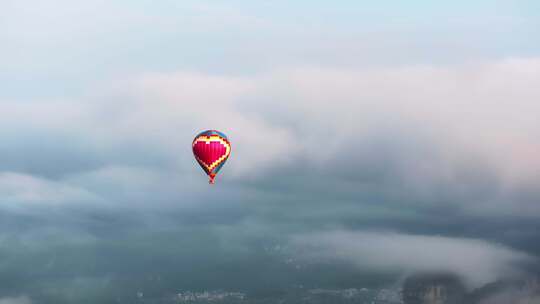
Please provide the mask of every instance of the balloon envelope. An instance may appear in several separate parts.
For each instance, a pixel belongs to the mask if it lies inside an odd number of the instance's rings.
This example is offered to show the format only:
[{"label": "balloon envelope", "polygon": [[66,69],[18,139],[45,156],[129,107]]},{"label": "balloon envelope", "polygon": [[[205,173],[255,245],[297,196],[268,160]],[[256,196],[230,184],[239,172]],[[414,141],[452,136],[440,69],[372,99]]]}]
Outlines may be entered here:
[{"label": "balloon envelope", "polygon": [[226,135],[221,132],[214,130],[208,130],[198,134],[193,141],[192,146],[194,157],[202,168],[208,175],[210,179],[209,182],[214,184],[214,179],[216,175],[220,170],[230,155],[231,149],[230,143]]}]

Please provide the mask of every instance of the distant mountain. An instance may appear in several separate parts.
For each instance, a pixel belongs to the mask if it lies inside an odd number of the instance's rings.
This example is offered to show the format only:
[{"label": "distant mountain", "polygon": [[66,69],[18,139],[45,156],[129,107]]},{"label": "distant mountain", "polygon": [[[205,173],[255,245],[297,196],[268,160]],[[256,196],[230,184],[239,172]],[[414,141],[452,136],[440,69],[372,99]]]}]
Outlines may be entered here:
[{"label": "distant mountain", "polygon": [[501,280],[487,284],[471,292],[467,292],[460,278],[452,274],[419,274],[407,278],[404,283],[402,296],[404,304],[540,304],[540,281],[536,278]]},{"label": "distant mountain", "polygon": [[486,285],[471,292],[468,296],[468,302],[472,304],[540,304],[540,281],[536,278],[529,278],[525,279],[501,280]]},{"label": "distant mountain", "polygon": [[421,275],[415,275],[406,279],[404,283],[402,296],[404,304],[463,304],[467,296],[465,288],[460,278],[451,274],[423,274]]}]

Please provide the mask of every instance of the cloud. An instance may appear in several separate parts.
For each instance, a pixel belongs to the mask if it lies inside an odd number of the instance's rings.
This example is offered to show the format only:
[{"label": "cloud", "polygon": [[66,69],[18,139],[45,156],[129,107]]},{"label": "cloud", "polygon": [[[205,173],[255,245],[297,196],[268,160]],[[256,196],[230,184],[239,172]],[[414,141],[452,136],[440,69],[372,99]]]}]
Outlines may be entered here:
[{"label": "cloud", "polygon": [[[433,150],[420,152],[434,154],[421,156],[440,158],[448,168],[438,173],[443,176],[457,163],[481,157],[511,182],[514,178],[536,178],[535,172],[528,169],[538,161],[534,155],[540,144],[532,134],[540,131],[533,114],[540,110],[535,100],[540,94],[537,86],[539,59],[510,59],[498,62],[456,66],[410,66],[395,68],[374,68],[365,70],[317,68],[298,68],[279,70],[248,77],[211,76],[192,73],[148,74],[133,84],[138,94],[134,115],[126,122],[147,122],[139,125],[143,128],[150,125],[161,130],[166,127],[193,127],[197,124],[211,124],[230,131],[238,142],[242,162],[236,165],[252,168],[262,162],[270,162],[283,154],[315,160],[331,158],[353,140],[359,142],[374,137],[397,136],[396,146],[409,143],[413,146],[403,152],[414,153],[414,148],[428,148]],[[256,148],[264,153],[255,156],[243,154]],[[421,167],[414,163],[416,171],[429,170],[429,163]],[[424,146],[414,147],[415,140],[425,140]]]},{"label": "cloud", "polygon": [[28,175],[10,172],[0,173],[0,195],[4,198],[0,208],[8,208],[18,210],[30,210],[33,208],[39,208],[71,204],[86,203],[99,204],[101,200],[98,196],[84,189],[71,186],[61,183],[38,178]]},{"label": "cloud", "polygon": [[[0,282],[0,296],[27,295],[5,301],[76,302],[96,295],[98,303],[123,293],[134,298],[135,287],[155,285],[155,292],[174,293],[179,285],[197,289],[208,286],[289,286],[309,277],[325,282],[328,272],[305,273],[290,269],[265,249],[292,237],[299,250],[314,248],[312,258],[359,266],[341,273],[345,285],[358,282],[346,276],[368,268],[375,272],[441,270],[456,271],[476,284],[518,269],[514,265],[539,255],[540,181],[540,123],[540,57],[536,57],[538,22],[525,3],[507,4],[501,17],[501,6],[467,5],[466,16],[461,4],[423,6],[421,13],[416,6],[293,4],[287,1],[260,4],[199,1],[147,3],[55,0],[42,2],[23,0],[0,3],[0,141]],[[210,127],[229,134],[233,150],[214,187],[208,187],[205,176],[193,159],[190,144],[195,134]],[[155,277],[169,274],[167,285],[146,280],[149,272]],[[61,291],[57,298],[43,299],[44,291]],[[428,256],[420,248],[427,247],[437,255]]]},{"label": "cloud", "polygon": [[[92,88],[93,93],[75,100],[31,101],[16,103],[12,100],[0,100],[0,107],[5,118],[0,123],[5,140],[0,144],[5,152],[0,160],[0,171],[25,173],[39,179],[51,179],[58,185],[85,180],[94,185],[76,184],[81,190],[95,189],[96,182],[87,177],[108,170],[126,170],[123,186],[133,186],[147,177],[146,188],[181,174],[183,183],[201,174],[193,164],[189,143],[198,131],[209,128],[219,129],[231,136],[233,153],[220,178],[234,182],[236,190],[255,187],[280,187],[290,192],[301,192],[306,199],[312,194],[326,200],[343,199],[367,204],[369,200],[383,201],[382,206],[395,205],[423,208],[448,207],[462,213],[483,216],[502,216],[510,214],[522,217],[539,217],[540,210],[535,202],[539,196],[536,189],[540,179],[536,170],[540,143],[534,135],[540,132],[536,119],[540,62],[537,58],[517,58],[493,62],[447,66],[406,66],[389,68],[349,69],[314,67],[277,69],[253,75],[235,76],[182,71],[163,73],[144,73],[117,78],[106,85],[100,84]],[[171,200],[180,193],[171,188],[158,187],[160,192],[168,192]],[[141,175],[131,180],[126,174]],[[16,134],[7,130],[21,130]]]},{"label": "cloud", "polygon": [[16,297],[8,297],[0,298],[0,304],[31,304],[32,302],[30,298],[26,296],[20,296]]},{"label": "cloud", "polygon": [[540,296],[538,296],[538,290],[531,290],[526,287],[519,289],[511,288],[501,291],[491,296],[481,300],[478,304],[525,304],[523,303],[532,304],[540,304]]},{"label": "cloud", "polygon": [[[139,90],[139,108],[137,112],[141,116],[133,118],[138,120],[144,117],[147,123],[155,123],[156,128],[160,124],[165,128],[170,128],[170,131],[163,134],[166,141],[170,132],[174,132],[187,141],[199,130],[211,128],[225,131],[233,140],[233,151],[237,160],[230,170],[232,174],[250,174],[259,173],[267,167],[275,163],[288,158],[288,152],[297,149],[295,139],[289,130],[281,126],[269,122],[257,115],[252,115],[242,109],[241,102],[245,100],[250,100],[258,95],[258,78],[215,76],[192,73],[173,73],[169,74],[149,74],[135,80],[135,85]],[[156,121],[148,121],[146,117],[155,117]],[[182,132],[190,130],[189,134]]]},{"label": "cloud", "polygon": [[463,238],[456,238],[437,236],[411,235],[406,234],[382,232],[358,232],[335,231],[323,233],[293,236],[292,243],[298,251],[297,256],[312,263],[340,261],[350,263],[359,269],[405,273],[440,272],[448,272],[455,273],[465,278],[468,283],[475,287],[491,282],[499,278],[519,272],[517,264],[533,260],[528,254],[482,240]]},{"label": "cloud", "polygon": [[[408,66],[362,70],[309,67],[278,69],[251,75],[221,75],[184,71],[137,73],[92,86],[92,93],[69,100],[0,101],[2,134],[0,164],[0,189],[4,246],[14,244],[12,274],[30,260],[52,264],[51,268],[36,267],[45,273],[70,269],[94,276],[84,262],[77,268],[55,262],[59,239],[69,239],[65,246],[69,252],[98,252],[97,265],[108,272],[111,266],[99,259],[115,250],[123,259],[132,244],[150,244],[124,263],[118,263],[118,274],[154,254],[164,259],[156,271],[170,268],[167,250],[179,251],[188,262],[209,248],[202,246],[187,252],[166,246],[153,240],[164,232],[187,237],[176,240],[180,243],[201,239],[225,245],[211,250],[257,261],[257,244],[279,242],[292,236],[299,249],[314,246],[314,258],[353,264],[374,272],[456,271],[476,286],[507,272],[518,271],[514,264],[529,261],[540,249],[535,243],[538,226],[538,175],[535,169],[539,127],[536,120],[540,60],[532,58],[477,64],[446,66]],[[209,188],[204,175],[193,161],[190,143],[197,131],[210,128],[220,129],[230,136],[233,147],[232,156],[219,175],[216,187]],[[341,232],[308,236],[307,232],[341,228],[347,231],[392,230],[396,233]],[[26,248],[35,248],[22,259],[16,254]],[[204,260],[228,264],[214,254]],[[200,282],[208,282],[207,273],[202,273]],[[506,245],[495,245],[485,239],[499,241]]]}]

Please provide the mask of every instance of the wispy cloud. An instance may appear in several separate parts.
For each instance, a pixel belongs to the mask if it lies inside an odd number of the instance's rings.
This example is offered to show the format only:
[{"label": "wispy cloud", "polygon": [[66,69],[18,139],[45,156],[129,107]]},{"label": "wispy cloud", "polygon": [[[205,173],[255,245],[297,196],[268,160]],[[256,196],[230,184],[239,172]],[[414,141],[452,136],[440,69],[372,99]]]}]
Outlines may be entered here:
[{"label": "wispy cloud", "polygon": [[292,244],[297,250],[297,258],[312,263],[347,262],[362,270],[370,270],[396,272],[403,274],[418,273],[448,272],[457,274],[465,279],[471,286],[476,287],[519,272],[518,263],[530,262],[533,258],[526,254],[503,246],[476,239],[415,235],[381,232],[358,232],[334,231],[324,233],[303,235],[299,235],[292,238]]},{"label": "wispy cloud", "polygon": [[0,298],[0,304],[31,304],[32,302],[30,298],[26,296],[21,296],[17,297],[10,297]]}]

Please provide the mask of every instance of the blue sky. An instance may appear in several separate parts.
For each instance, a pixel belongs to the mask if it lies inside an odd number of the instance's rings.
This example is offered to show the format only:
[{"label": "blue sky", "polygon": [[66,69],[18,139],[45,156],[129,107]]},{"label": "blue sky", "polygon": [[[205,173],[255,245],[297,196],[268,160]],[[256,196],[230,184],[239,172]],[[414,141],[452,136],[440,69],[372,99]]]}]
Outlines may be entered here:
[{"label": "blue sky", "polygon": [[287,1],[267,2],[177,1],[149,2],[95,1],[91,3],[68,1],[5,1],[2,13],[3,30],[0,34],[3,46],[1,64],[3,72],[0,76],[9,89],[3,93],[12,96],[34,93],[62,95],[71,92],[84,90],[84,83],[98,81],[108,77],[147,71],[174,71],[178,69],[223,74],[237,74],[254,73],[280,67],[313,65],[318,66],[361,67],[368,65],[443,64],[475,61],[518,56],[534,56],[539,50],[538,41],[532,38],[538,34],[538,5],[533,1],[487,1],[434,3],[427,1],[392,2],[384,1],[375,3],[357,1],[332,3],[311,1],[307,3],[302,1],[291,3]]}]

